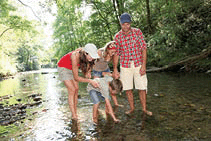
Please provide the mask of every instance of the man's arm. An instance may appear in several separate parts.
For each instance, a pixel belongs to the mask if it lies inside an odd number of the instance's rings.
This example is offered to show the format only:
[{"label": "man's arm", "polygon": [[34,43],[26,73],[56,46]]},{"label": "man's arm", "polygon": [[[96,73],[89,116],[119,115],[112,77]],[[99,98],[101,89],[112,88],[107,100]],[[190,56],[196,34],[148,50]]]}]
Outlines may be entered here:
[{"label": "man's arm", "polygon": [[147,56],[147,48],[145,48],[142,52],[143,61],[140,71],[141,76],[142,75],[146,74],[146,70]]}]

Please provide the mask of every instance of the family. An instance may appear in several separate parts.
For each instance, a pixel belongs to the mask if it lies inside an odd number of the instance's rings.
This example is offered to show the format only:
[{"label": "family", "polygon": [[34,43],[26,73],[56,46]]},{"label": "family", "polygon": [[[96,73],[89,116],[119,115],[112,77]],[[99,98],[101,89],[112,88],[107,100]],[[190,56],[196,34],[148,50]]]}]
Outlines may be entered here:
[{"label": "family", "polygon": [[[147,54],[147,49],[145,41],[142,33],[140,29],[131,27],[131,22],[132,22],[130,14],[124,12],[120,17],[120,21],[121,29],[114,37],[114,41],[111,41],[106,44],[105,47],[98,49],[94,44],[90,43],[86,44],[84,48],[79,48],[65,55],[59,60],[58,65],[58,71],[60,80],[63,81],[68,91],[68,99],[69,107],[71,111],[73,120],[78,120],[77,111],[78,89],[79,89],[78,84],[80,82],[88,82],[87,90],[93,103],[93,121],[96,125],[98,122],[98,110],[100,101],[105,101],[105,112],[111,116],[115,122],[119,122],[120,120],[116,118],[110,102],[110,95],[116,107],[117,106],[124,106],[118,104],[116,94],[120,93],[121,91],[125,91],[131,109],[124,113],[129,114],[133,113],[135,108],[134,103],[133,92],[134,86],[138,91],[144,118],[147,115],[151,116],[152,112],[148,111],[146,106],[147,80],[146,70]],[[108,63],[109,61],[113,61],[113,72],[111,73]],[[79,76],[79,69],[83,72],[84,77]],[[120,74],[118,68],[118,64],[120,61]]]}]

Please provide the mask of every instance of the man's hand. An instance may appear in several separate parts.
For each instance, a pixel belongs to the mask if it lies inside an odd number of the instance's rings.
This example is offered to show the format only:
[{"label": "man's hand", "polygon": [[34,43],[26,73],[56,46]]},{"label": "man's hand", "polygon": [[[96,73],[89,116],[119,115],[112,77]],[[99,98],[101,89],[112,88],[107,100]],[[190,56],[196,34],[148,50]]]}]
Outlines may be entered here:
[{"label": "man's hand", "polygon": [[140,70],[140,75],[142,76],[146,74],[146,67],[144,67],[142,66]]}]

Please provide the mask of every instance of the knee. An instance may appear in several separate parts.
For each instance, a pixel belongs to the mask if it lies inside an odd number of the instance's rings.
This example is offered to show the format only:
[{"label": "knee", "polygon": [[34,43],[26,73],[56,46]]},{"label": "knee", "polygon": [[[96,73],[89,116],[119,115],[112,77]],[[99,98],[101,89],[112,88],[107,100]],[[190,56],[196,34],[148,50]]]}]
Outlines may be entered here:
[{"label": "knee", "polygon": [[78,90],[79,89],[73,88],[68,88],[68,91],[74,93],[76,93]]},{"label": "knee", "polygon": [[129,95],[133,95],[133,92],[130,90],[129,90],[125,92],[127,93],[125,94]]}]

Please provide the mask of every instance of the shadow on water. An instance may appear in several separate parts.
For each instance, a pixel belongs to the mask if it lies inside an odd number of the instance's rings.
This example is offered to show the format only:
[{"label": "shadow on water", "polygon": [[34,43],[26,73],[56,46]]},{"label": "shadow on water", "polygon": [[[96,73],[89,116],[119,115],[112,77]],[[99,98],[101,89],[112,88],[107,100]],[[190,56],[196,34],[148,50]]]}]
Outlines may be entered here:
[{"label": "shadow on water", "polygon": [[[42,93],[43,102],[41,106],[37,108],[37,114],[32,117],[32,121],[25,120],[20,127],[25,129],[19,134],[15,134],[19,136],[19,137],[11,135],[10,139],[19,140],[57,140],[61,141],[76,140],[116,140],[120,141],[159,140],[211,140],[211,84],[211,76],[204,74],[166,73],[149,73],[148,76],[149,83],[148,87],[147,102],[148,109],[153,112],[153,117],[147,117],[147,119],[144,123],[144,129],[141,128],[140,124],[142,120],[142,116],[141,105],[139,100],[137,91],[134,91],[135,111],[132,115],[128,116],[124,114],[129,107],[125,93],[118,95],[118,100],[120,104],[124,105],[124,108],[118,107],[114,107],[116,116],[122,121],[116,124],[113,121],[111,117],[106,117],[104,103],[101,103],[99,111],[99,123],[96,127],[92,123],[92,104],[86,89],[87,83],[79,83],[80,90],[79,91],[78,107],[77,111],[80,119],[78,122],[69,120],[71,119],[71,114],[68,105],[68,98],[67,91],[63,84],[57,78],[57,72],[52,71],[45,74],[43,73],[31,73],[20,75],[18,78],[11,80],[11,86],[14,90],[8,89],[7,92],[23,98],[28,94],[34,93]],[[3,86],[6,81],[2,81],[0,86]],[[26,82],[22,80],[26,78]]]}]

